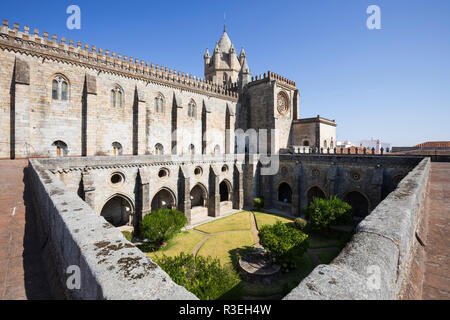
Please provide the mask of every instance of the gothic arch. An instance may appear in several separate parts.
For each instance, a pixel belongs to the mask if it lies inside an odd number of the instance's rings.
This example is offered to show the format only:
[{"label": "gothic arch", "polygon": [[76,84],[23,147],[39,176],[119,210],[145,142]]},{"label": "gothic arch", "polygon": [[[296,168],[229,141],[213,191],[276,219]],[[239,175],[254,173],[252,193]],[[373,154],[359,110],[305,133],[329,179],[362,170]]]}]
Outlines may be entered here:
[{"label": "gothic arch", "polygon": [[[71,83],[67,76],[61,73],[56,73],[51,76],[49,80],[50,84],[50,96],[51,100],[58,101],[62,101],[66,102],[70,101],[71,93]],[[64,98],[63,94],[64,86],[64,82],[66,86],[65,89],[66,96],[64,100],[63,98]],[[54,91],[56,89],[56,98]],[[56,83],[56,88],[55,86],[55,81]]]},{"label": "gothic arch", "polygon": [[172,209],[176,208],[177,201],[176,198],[175,194],[171,189],[166,187],[162,187],[155,193],[152,199],[151,205],[151,209],[152,211],[156,211],[160,209]]},{"label": "gothic arch", "polygon": [[157,92],[154,97],[154,107],[153,109],[154,113],[159,114],[164,114],[165,112],[166,99],[164,95],[160,92]]},{"label": "gothic arch", "polygon": [[201,183],[198,183],[191,189],[190,194],[191,204],[191,208],[198,207],[206,207],[207,205],[208,195],[208,191],[206,187]]},{"label": "gothic arch", "polygon": [[120,227],[128,225],[132,225],[132,219],[134,215],[135,209],[133,201],[129,197],[125,195],[120,193],[116,193],[108,198],[104,203],[100,214],[107,221],[111,224],[116,227]]},{"label": "gothic arch", "polygon": [[56,148],[56,156],[59,157],[66,157],[68,154],[68,147],[66,143],[60,140],[53,142],[52,146]]},{"label": "gothic arch", "polygon": [[318,185],[314,185],[309,188],[308,189],[306,193],[308,206],[311,204],[314,198],[321,198],[325,199],[326,198],[326,194],[323,189],[319,186]]},{"label": "gothic arch", "polygon": [[280,183],[277,190],[278,197],[278,201],[290,204],[292,204],[292,197],[293,195],[292,188],[288,182],[287,182],[284,181]]},{"label": "gothic arch", "polygon": [[343,200],[351,205],[353,209],[354,215],[356,217],[360,218],[364,218],[368,216],[370,212],[371,204],[370,199],[362,192],[358,190],[351,190],[344,194],[343,199]]},{"label": "gothic arch", "polygon": [[233,193],[232,185],[229,180],[225,179],[219,184],[220,200],[220,202],[223,202],[232,201],[232,191]]}]

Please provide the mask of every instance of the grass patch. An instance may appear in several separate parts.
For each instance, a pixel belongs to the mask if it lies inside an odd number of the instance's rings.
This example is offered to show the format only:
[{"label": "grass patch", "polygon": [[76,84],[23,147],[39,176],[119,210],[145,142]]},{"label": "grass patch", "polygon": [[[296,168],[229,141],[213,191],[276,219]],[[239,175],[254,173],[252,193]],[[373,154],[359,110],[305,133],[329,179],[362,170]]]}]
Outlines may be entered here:
[{"label": "grass patch", "polygon": [[153,258],[156,256],[161,257],[163,254],[169,257],[172,257],[178,255],[183,252],[187,254],[192,254],[193,251],[197,244],[201,242],[205,237],[205,236],[193,230],[181,232],[168,241],[168,245],[155,252],[147,252],[145,245],[138,247],[143,251],[151,258]]},{"label": "grass patch", "polygon": [[280,221],[285,224],[292,224],[294,220],[277,215],[273,214],[258,212],[254,213],[255,217],[258,230],[259,229],[264,225],[269,225],[271,226],[275,224],[279,221]]},{"label": "grass patch", "polygon": [[313,232],[309,233],[309,244],[312,249],[332,247],[343,248],[351,239],[354,233],[349,232],[333,230],[329,233],[321,232]]},{"label": "grass patch", "polygon": [[249,212],[242,212],[208,223],[200,226],[195,228],[195,229],[209,234],[213,234],[228,231],[251,230],[251,222],[250,217],[251,217]]},{"label": "grass patch", "polygon": [[328,264],[332,262],[339,254],[342,251],[339,249],[334,248],[336,249],[330,249],[323,252],[317,254],[318,257],[322,265],[323,264]]},{"label": "grass patch", "polygon": [[207,257],[210,256],[214,258],[218,258],[222,265],[232,264],[232,258],[230,252],[238,248],[241,248],[247,246],[253,246],[255,242],[252,232],[248,231],[236,231],[238,232],[233,232],[221,234],[213,237],[207,240],[200,249],[198,253],[199,256]]}]

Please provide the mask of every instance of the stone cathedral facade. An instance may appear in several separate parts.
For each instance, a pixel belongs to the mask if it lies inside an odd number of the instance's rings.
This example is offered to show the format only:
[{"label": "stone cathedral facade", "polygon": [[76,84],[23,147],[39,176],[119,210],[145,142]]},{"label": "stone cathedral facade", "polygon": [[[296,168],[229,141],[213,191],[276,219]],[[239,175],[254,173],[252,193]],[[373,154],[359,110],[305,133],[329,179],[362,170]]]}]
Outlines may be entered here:
[{"label": "stone cathedral facade", "polygon": [[0,30],[1,81],[0,85],[1,127],[0,158],[52,157],[61,156],[100,156],[170,154],[174,155],[195,154],[229,154],[235,151],[234,138],[227,134],[227,128],[233,136],[234,129],[277,129],[279,133],[272,143],[272,154],[293,144],[293,121],[299,118],[299,92],[294,82],[270,72],[252,78],[244,48],[238,56],[226,30],[210,56],[208,49],[204,56],[205,80],[176,70],[98,48],[62,38],[58,41],[57,36],[40,35],[38,29],[31,33],[27,26],[20,32],[17,23],[11,30],[5,20]]},{"label": "stone cathedral facade", "polygon": [[[191,223],[210,217],[216,217],[252,206],[254,197],[264,197],[266,209],[275,209],[296,217],[314,196],[327,197],[334,194],[353,202],[366,215],[389,193],[416,163],[409,161],[365,157],[356,161],[351,157],[329,155],[336,152],[336,122],[322,118],[300,119],[300,93],[294,82],[270,71],[258,76],[252,76],[245,49],[238,53],[225,30],[213,50],[204,52],[204,79],[167,67],[146,62],[94,46],[72,41],[25,27],[21,31],[18,23],[11,27],[5,19],[0,29],[0,159],[49,158],[42,163],[95,211],[116,226],[137,226],[141,218],[151,210],[170,207],[183,210]],[[244,149],[234,135],[237,130],[242,132],[267,130],[267,142],[257,141],[257,148],[252,150],[252,144],[246,140]],[[271,176],[261,175],[260,148],[270,155],[279,155],[279,170]],[[299,154],[299,149],[325,150],[327,154]]]}]

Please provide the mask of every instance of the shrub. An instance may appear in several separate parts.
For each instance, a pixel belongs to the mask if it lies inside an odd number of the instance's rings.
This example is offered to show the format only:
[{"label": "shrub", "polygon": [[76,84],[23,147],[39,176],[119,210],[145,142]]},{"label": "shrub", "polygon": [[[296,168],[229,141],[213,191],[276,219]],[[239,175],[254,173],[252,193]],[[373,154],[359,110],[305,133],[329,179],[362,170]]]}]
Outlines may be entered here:
[{"label": "shrub", "polygon": [[347,222],[351,220],[353,213],[352,207],[347,203],[334,196],[328,200],[319,198],[314,198],[311,204],[308,209],[308,213],[312,230],[321,230],[325,228],[329,228],[329,226]]},{"label": "shrub", "polygon": [[170,276],[175,283],[184,287],[202,300],[213,300],[217,299],[237,285],[240,280],[238,275],[232,268],[227,266],[223,267],[218,259],[214,259],[210,257],[205,258],[200,256],[196,257],[183,253],[174,257],[164,256],[160,258],[155,258],[155,262]]},{"label": "shrub", "polygon": [[302,256],[308,248],[308,243],[307,241],[308,235],[299,230],[288,226],[279,221],[273,226],[266,225],[261,228],[259,235],[261,243],[268,252],[272,255],[273,259],[285,269],[290,266],[294,255]]},{"label": "shrub", "polygon": [[295,218],[294,224],[296,228],[302,231],[304,231],[307,225],[307,221],[306,220],[301,218],[297,218],[296,220]]},{"label": "shrub", "polygon": [[259,210],[263,208],[264,206],[264,199],[262,198],[255,198],[254,201],[254,208],[257,210]]},{"label": "shrub", "polygon": [[187,218],[183,212],[177,210],[167,209],[162,210],[153,211],[144,217],[141,223],[141,234],[143,238],[148,240],[152,244],[156,245],[160,245],[169,240],[185,226],[187,222]]}]

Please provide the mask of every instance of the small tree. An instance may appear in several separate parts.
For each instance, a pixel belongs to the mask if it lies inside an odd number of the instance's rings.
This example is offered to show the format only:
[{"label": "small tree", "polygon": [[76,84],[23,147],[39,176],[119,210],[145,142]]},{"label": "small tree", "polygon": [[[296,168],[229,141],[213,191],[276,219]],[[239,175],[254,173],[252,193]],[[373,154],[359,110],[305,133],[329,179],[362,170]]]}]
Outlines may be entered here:
[{"label": "small tree", "polygon": [[145,216],[141,223],[141,235],[146,239],[153,245],[158,246],[169,240],[185,226],[187,222],[187,218],[183,212],[177,210],[167,209],[160,209],[160,210],[152,212]]},{"label": "small tree", "polygon": [[314,230],[321,230],[325,228],[328,230],[331,225],[334,225],[347,222],[351,220],[353,213],[352,207],[347,203],[334,196],[327,200],[320,198],[314,198],[312,203],[308,208],[308,213],[310,221],[311,228]]},{"label": "small tree", "polygon": [[257,210],[261,210],[264,206],[264,199],[262,198],[254,198],[254,208]]},{"label": "small tree", "polygon": [[222,266],[219,260],[208,257],[207,258],[199,256],[195,258],[192,254],[181,253],[180,255],[173,257],[164,256],[159,258],[156,256],[155,261],[171,278],[176,283],[184,287],[188,290],[196,295],[200,300],[214,300],[219,298],[237,285],[240,281],[238,274],[230,266]]},{"label": "small tree", "polygon": [[308,239],[308,235],[297,229],[286,225],[279,220],[274,226],[264,225],[259,232],[260,241],[263,246],[271,255],[277,263],[281,264],[285,270],[293,260],[294,255],[301,257],[309,247],[307,240]]}]

